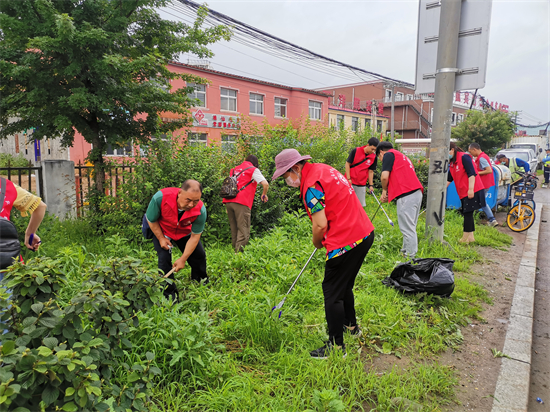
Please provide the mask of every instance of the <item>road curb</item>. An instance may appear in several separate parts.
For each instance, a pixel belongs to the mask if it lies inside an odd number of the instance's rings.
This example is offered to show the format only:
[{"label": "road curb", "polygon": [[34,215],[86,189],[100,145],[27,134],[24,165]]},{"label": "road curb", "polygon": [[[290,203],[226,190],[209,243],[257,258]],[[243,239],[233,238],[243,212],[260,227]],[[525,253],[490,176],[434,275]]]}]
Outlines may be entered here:
[{"label": "road curb", "polygon": [[510,312],[510,316],[503,351],[510,358],[502,358],[501,366],[494,395],[492,412],[527,412],[530,380],[533,319],[534,313],[535,285],[539,233],[543,206],[540,202],[536,210],[537,219],[528,231],[518,272],[515,291]]}]

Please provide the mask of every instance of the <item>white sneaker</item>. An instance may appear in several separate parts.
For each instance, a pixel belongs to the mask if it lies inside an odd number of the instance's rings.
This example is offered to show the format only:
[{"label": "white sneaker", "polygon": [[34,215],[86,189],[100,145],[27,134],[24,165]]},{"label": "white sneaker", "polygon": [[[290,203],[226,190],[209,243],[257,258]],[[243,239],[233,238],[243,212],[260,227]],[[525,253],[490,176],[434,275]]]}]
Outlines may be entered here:
[{"label": "white sneaker", "polygon": [[495,220],[497,219],[493,220],[489,222],[488,221],[488,226],[493,227],[498,226],[498,222]]}]

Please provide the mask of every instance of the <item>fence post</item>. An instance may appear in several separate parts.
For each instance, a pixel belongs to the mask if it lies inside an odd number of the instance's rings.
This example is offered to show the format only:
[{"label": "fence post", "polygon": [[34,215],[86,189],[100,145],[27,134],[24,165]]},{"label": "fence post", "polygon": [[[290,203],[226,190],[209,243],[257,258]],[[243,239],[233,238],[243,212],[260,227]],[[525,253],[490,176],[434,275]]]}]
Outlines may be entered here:
[{"label": "fence post", "polygon": [[76,202],[75,183],[74,162],[65,160],[46,160],[41,162],[44,182],[44,194],[47,201],[48,211],[57,216],[62,220],[66,218],[74,218],[76,215]]}]

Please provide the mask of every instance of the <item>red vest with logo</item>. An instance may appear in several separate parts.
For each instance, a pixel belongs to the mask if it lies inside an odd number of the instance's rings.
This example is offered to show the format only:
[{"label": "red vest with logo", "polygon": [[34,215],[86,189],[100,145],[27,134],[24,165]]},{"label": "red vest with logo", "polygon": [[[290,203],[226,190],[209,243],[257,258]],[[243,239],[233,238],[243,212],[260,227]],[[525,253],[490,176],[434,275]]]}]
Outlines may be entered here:
[{"label": "red vest with logo", "polygon": [[495,183],[493,171],[491,164],[490,158],[483,152],[480,152],[482,153],[478,156],[474,162],[474,164],[476,168],[476,172],[482,170],[480,166],[480,159],[483,158],[488,162],[491,173],[482,175],[479,175],[485,189],[489,189],[491,187],[495,185]]},{"label": "red vest with logo", "polygon": [[415,172],[414,166],[408,157],[395,149],[391,149],[387,151],[394,154],[394,163],[389,177],[388,188],[388,201],[390,202],[395,198],[405,193],[420,189],[423,193],[423,187],[418,178]]},{"label": "red vest with logo", "polygon": [[170,188],[161,189],[163,196],[161,206],[161,215],[157,222],[158,222],[163,232],[163,234],[174,240],[178,240],[190,234],[191,232],[192,223],[200,216],[203,202],[199,201],[197,205],[191,209],[183,213],[182,217],[178,220],[178,213],[177,196],[181,188],[170,187]]},{"label": "red vest with logo", "polygon": [[[251,162],[246,161],[241,164],[230,171],[230,175],[236,175],[245,169],[250,167],[250,169],[246,170],[238,176],[237,181],[237,186],[240,191],[235,198],[231,199],[223,199],[223,203],[238,203],[246,206],[251,209],[254,201],[255,192],[257,187],[257,182],[253,181],[252,176],[256,168],[255,168]],[[244,185],[248,185],[242,190],[240,190]],[[252,181],[252,183],[246,184]]]},{"label": "red vest with logo", "polygon": [[0,205],[1,207],[0,214],[0,218],[4,218],[10,221],[11,210],[15,201],[17,197],[17,193],[16,189],[14,185],[10,180],[6,180],[6,192],[3,205]]},{"label": "red vest with logo", "polygon": [[[466,155],[465,152],[456,152],[456,160],[450,164],[449,168],[452,177],[455,184],[458,195],[460,199],[462,199],[468,196],[469,180],[466,172],[464,168],[462,158]],[[485,189],[479,175],[477,173],[475,176],[474,192]]]},{"label": "red vest with logo", "polygon": [[[350,166],[350,176],[353,184],[357,186],[366,186],[368,179],[368,170],[370,166],[374,163],[375,159],[375,153],[368,154],[367,156],[364,150],[366,146],[356,148],[355,156],[353,162]],[[357,164],[361,162],[365,160],[362,164]]]},{"label": "red vest with logo", "polygon": [[309,217],[312,218],[307,206],[305,196],[308,188],[314,186],[315,182],[319,182],[325,194],[325,212],[328,223],[328,228],[322,243],[328,252],[351,244],[367,236],[373,231],[374,227],[360,203],[350,184],[342,174],[334,168],[328,165],[320,163],[306,163],[302,170],[300,192]]}]

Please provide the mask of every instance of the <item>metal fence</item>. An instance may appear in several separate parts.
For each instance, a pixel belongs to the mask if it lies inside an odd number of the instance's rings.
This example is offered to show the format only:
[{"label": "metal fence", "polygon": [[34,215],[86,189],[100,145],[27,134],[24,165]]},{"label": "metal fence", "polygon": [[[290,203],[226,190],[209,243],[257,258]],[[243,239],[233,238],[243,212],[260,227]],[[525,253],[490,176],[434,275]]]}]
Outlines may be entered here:
[{"label": "metal fence", "polygon": [[[88,199],[89,192],[93,185],[94,179],[94,167],[89,165],[83,165],[80,163],[75,166],[75,182],[76,194],[77,216],[82,216],[85,212],[86,208],[89,204]],[[105,166],[105,174],[104,189],[106,195],[116,196],[121,184],[126,183],[126,175],[133,172],[133,166],[124,164],[112,165]]]},{"label": "metal fence", "polygon": [[43,179],[42,168],[33,166],[27,166],[25,167],[0,167],[0,175],[5,177],[9,180],[30,192],[37,194],[46,202],[45,196]]}]

